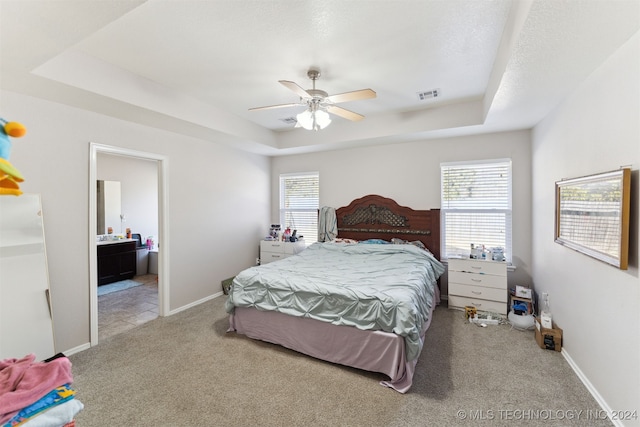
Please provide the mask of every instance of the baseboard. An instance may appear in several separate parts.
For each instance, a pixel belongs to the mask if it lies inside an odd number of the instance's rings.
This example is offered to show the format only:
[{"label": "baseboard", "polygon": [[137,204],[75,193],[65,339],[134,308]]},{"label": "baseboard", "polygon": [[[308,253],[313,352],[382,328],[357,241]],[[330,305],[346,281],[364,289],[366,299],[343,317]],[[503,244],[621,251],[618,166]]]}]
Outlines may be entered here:
[{"label": "baseboard", "polygon": [[206,302],[216,298],[222,295],[224,295],[222,291],[216,293],[202,299],[193,302],[189,304],[176,309],[169,312],[168,315],[173,315]]},{"label": "baseboard", "polygon": [[[224,295],[222,291],[216,293],[187,305],[183,306],[168,313],[168,315],[172,315],[188,309],[221,296]],[[91,343],[86,343],[81,345],[65,351],[63,352],[67,357],[74,354],[91,348]]]},{"label": "baseboard", "polygon": [[624,424],[619,420],[612,420],[610,415],[613,411],[586,376],[574,361],[566,350],[562,347],[561,353],[567,362],[584,385],[600,406],[604,412],[606,411],[608,419],[612,422],[614,426],[624,427]]},{"label": "baseboard", "polygon": [[80,352],[88,349],[91,347],[90,343],[86,343],[63,352],[66,356],[69,356]]}]

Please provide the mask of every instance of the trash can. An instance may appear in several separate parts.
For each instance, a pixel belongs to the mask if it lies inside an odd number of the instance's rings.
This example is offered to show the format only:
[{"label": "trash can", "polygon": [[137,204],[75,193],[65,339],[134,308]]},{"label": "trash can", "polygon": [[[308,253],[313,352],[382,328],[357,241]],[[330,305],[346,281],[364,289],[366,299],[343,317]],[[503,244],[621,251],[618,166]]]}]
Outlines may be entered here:
[{"label": "trash can", "polygon": [[137,256],[137,262],[136,275],[140,276],[148,274],[148,261],[149,257],[148,255],[149,251],[145,246],[136,248]]},{"label": "trash can", "polygon": [[158,274],[158,251],[159,250],[155,249],[154,250],[150,250],[148,256],[149,261],[148,262],[148,274]]}]

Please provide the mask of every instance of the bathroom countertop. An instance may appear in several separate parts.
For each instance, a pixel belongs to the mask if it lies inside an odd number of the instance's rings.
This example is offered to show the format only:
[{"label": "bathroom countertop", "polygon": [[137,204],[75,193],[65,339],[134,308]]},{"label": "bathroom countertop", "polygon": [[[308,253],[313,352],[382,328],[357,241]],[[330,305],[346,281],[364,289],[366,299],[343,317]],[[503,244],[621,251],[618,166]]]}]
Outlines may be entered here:
[{"label": "bathroom countertop", "polygon": [[119,243],[137,241],[134,239],[122,238],[124,239],[119,239],[100,241],[96,241],[97,245],[102,245]]}]

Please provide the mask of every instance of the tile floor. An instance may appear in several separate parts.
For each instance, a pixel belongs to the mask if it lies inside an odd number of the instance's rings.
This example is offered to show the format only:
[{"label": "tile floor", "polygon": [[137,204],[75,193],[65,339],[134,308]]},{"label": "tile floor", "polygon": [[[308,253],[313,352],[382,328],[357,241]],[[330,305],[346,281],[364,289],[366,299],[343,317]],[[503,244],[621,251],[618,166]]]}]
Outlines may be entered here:
[{"label": "tile floor", "polygon": [[143,283],[142,285],[98,297],[98,340],[100,341],[109,337],[126,331],[158,317],[158,290],[157,275],[153,274],[135,276],[132,280]]}]

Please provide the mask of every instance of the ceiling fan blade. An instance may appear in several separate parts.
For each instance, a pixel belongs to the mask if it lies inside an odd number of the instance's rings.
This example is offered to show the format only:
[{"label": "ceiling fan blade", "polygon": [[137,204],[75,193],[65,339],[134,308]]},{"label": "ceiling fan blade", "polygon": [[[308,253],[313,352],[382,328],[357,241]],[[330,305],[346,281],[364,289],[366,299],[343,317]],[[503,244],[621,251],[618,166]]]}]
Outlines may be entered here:
[{"label": "ceiling fan blade", "polygon": [[282,104],[267,106],[250,108],[249,111],[263,110],[280,108],[289,107],[299,106],[302,104],[298,103],[289,103],[287,104]]},{"label": "ceiling fan blade", "polygon": [[333,95],[329,96],[325,99],[333,103],[338,103],[365,99],[376,98],[376,92],[371,89],[363,89],[361,90],[354,91]]},{"label": "ceiling fan blade", "polygon": [[305,90],[294,82],[284,80],[280,80],[279,83],[280,83],[297,94],[302,98],[312,98],[312,96]]},{"label": "ceiling fan blade", "polygon": [[354,112],[347,110],[343,108],[332,105],[326,107],[328,112],[339,116],[346,119],[353,121],[357,121],[362,120],[364,116]]}]

